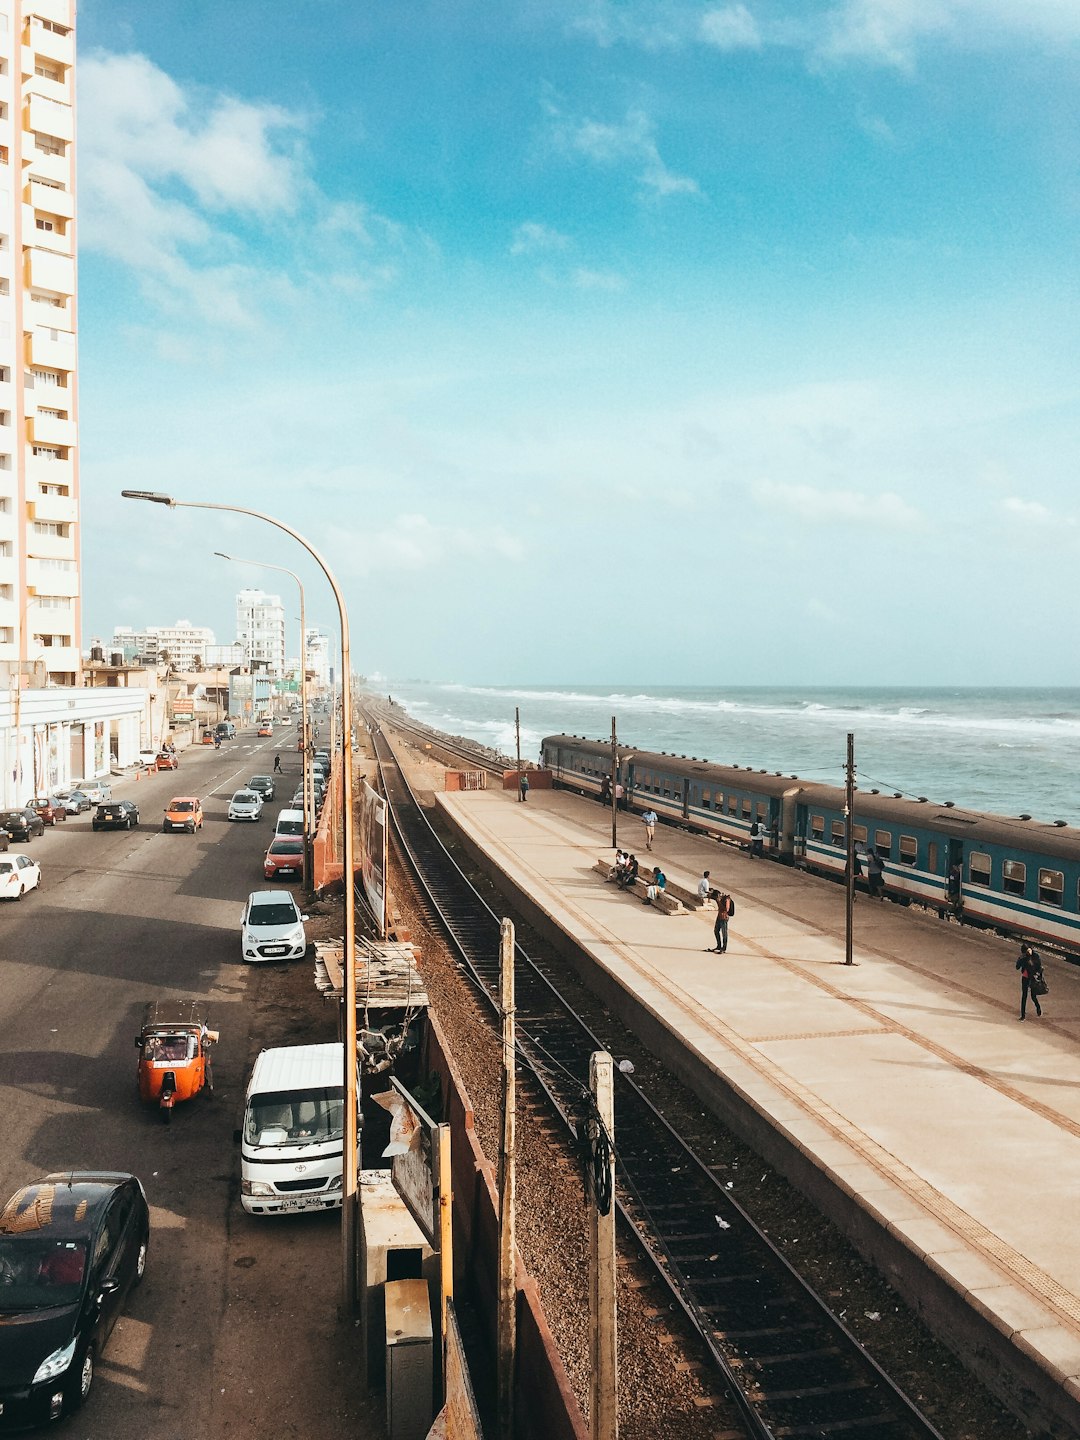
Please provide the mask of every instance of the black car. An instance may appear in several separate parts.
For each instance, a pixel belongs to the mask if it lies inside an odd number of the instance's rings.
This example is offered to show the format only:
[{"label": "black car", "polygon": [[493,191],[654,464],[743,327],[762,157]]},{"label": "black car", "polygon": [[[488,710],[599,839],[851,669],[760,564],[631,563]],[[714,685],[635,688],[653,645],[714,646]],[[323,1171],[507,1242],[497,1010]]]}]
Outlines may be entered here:
[{"label": "black car", "polygon": [[6,832],[10,839],[20,843],[28,843],[35,836],[44,835],[45,824],[43,820],[35,811],[28,809],[12,809],[0,812],[0,828]]},{"label": "black car", "polygon": [[116,828],[130,829],[139,824],[139,810],[134,802],[123,800],[116,802],[109,802],[98,805],[92,820],[92,830],[98,830]]},{"label": "black car", "polygon": [[265,803],[273,800],[275,792],[275,785],[271,775],[254,775],[248,781],[245,788],[255,791],[262,795]]},{"label": "black car", "polygon": [[0,1429],[15,1429],[44,1424],[78,1408],[89,1396],[101,1353],[129,1291],[144,1275],[149,1245],[149,1210],[139,1179],[127,1173],[77,1172],[50,1175],[16,1192],[0,1214]]}]

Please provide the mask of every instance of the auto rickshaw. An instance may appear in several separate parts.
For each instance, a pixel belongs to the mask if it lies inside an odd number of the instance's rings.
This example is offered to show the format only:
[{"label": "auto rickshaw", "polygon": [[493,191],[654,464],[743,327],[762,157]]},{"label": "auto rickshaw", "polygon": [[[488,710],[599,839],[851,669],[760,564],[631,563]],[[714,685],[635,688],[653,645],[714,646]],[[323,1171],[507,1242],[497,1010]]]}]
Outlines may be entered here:
[{"label": "auto rickshaw", "polygon": [[141,1031],[134,1041],[139,1052],[138,1077],[140,1096],[145,1103],[158,1103],[164,1123],[170,1124],[173,1106],[178,1102],[191,1099],[205,1088],[213,1094],[213,1079],[210,1053],[212,1045],[218,1040],[218,1031],[211,1030],[206,1006],[197,1001],[152,1001],[146,1007]]}]

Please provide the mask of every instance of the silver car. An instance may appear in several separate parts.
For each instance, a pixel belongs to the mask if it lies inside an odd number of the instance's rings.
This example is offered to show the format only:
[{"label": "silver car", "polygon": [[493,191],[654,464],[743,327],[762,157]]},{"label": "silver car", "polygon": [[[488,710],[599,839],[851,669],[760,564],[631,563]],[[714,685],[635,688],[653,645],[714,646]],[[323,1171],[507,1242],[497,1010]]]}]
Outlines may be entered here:
[{"label": "silver car", "polygon": [[261,817],[263,806],[263,798],[256,790],[242,789],[234,793],[228,806],[227,817],[228,821],[241,820],[258,821]]}]

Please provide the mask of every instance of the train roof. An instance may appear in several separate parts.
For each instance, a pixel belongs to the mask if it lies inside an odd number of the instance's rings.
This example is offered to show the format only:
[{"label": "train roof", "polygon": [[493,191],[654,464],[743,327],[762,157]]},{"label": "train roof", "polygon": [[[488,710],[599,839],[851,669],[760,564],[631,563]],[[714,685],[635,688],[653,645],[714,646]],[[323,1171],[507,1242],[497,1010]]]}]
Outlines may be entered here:
[{"label": "train roof", "polygon": [[[856,788],[854,809],[856,824],[880,821],[889,824],[930,829],[965,841],[999,845],[1080,861],[1080,831],[1059,821],[1049,822],[1026,816],[1000,816],[957,807],[952,803]],[[739,765],[725,766],[700,758],[619,747],[620,757],[735,791],[749,791],[774,798],[796,791],[802,804],[835,810],[844,804],[844,787]],[[563,734],[545,737],[543,745],[564,745],[606,759],[610,757],[611,741]]]}]

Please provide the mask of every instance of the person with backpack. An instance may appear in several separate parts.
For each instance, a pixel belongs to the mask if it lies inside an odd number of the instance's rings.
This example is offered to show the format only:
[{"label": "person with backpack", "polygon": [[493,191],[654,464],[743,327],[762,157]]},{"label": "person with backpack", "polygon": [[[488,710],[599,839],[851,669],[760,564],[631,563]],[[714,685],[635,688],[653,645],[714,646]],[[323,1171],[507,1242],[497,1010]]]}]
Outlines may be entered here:
[{"label": "person with backpack", "polygon": [[1042,1012],[1039,995],[1047,993],[1041,958],[1038,953],[1030,943],[1024,941],[1014,967],[1021,973],[1021,1002],[1019,1019],[1024,1021],[1029,993],[1034,1005],[1037,1016],[1041,1016]]},{"label": "person with backpack", "polygon": [[717,902],[717,914],[714,926],[714,936],[717,944],[713,948],[714,953],[726,953],[728,942],[728,923],[735,913],[735,903],[727,893],[714,890],[710,896]]}]

